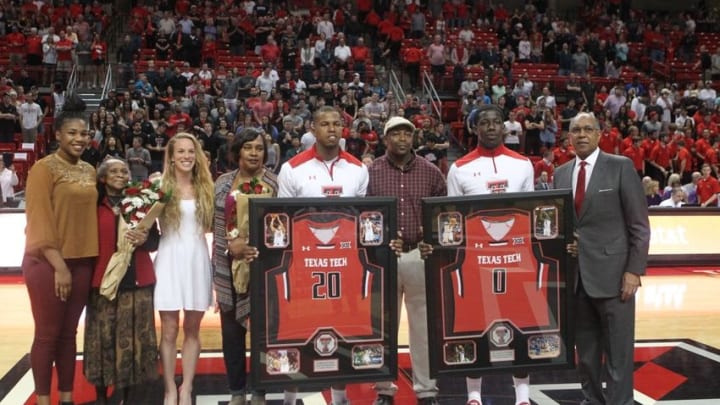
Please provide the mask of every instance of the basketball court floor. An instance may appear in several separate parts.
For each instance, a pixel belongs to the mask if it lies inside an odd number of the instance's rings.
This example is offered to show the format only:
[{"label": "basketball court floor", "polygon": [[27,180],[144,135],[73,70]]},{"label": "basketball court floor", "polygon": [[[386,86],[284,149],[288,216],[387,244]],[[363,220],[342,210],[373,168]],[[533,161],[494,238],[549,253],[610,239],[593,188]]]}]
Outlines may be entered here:
[{"label": "basketball court floor", "polygon": [[[651,268],[638,295],[635,361],[635,403],[644,405],[655,404],[720,405],[720,337],[720,268],[705,267]],[[19,274],[0,275],[0,388],[0,405],[34,404],[33,387],[27,354],[32,340],[33,327],[26,290]],[[203,352],[194,388],[196,405],[225,405],[227,400],[224,370],[220,349],[219,318],[209,310],[203,322],[202,333]],[[531,373],[531,403],[541,405],[578,404],[582,398],[574,370]],[[400,353],[397,404],[415,404],[412,390],[411,369],[407,345],[407,321],[403,311],[399,340],[402,348]],[[514,405],[514,393],[509,375],[486,376],[483,389],[483,405]],[[440,404],[465,404],[465,386],[463,378],[440,378]],[[134,404],[162,404],[162,384],[158,381],[133,393],[130,402]],[[371,383],[349,385],[348,392],[353,405],[370,405],[375,397]],[[79,354],[76,383],[76,404],[93,404],[94,390],[83,378],[81,359]],[[299,397],[304,405],[326,404],[330,398],[328,390],[302,393]],[[282,405],[282,394],[278,391],[267,394],[268,404]],[[78,347],[82,347],[82,319],[78,336]]]}]

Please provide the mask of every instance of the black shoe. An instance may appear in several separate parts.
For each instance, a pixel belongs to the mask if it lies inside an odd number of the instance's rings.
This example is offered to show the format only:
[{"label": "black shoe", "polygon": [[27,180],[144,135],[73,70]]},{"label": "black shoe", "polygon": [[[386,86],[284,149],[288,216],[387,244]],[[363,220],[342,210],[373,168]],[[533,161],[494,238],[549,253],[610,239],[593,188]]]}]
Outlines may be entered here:
[{"label": "black shoe", "polygon": [[379,394],[375,401],[374,401],[373,405],[394,405],[394,397],[392,396]]},{"label": "black shoe", "polygon": [[439,402],[438,402],[436,397],[427,397],[423,398],[419,398],[417,402],[418,405],[439,405]]}]

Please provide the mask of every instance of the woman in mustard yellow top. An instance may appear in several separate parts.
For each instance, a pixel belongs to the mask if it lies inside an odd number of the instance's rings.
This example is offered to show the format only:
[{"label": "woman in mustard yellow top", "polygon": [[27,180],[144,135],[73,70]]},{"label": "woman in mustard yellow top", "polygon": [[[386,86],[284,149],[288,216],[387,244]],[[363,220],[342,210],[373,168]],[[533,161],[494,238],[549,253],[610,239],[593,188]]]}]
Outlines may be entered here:
[{"label": "woman in mustard yellow top", "polygon": [[60,405],[72,405],[72,390],[75,370],[76,332],[79,318],[88,298],[93,268],[93,259],[98,253],[96,202],[97,197],[95,168],[79,159],[90,140],[84,112],[85,106],[81,99],[71,98],[65,102],[62,110],[55,119],[55,134],[59,147],[58,151],[38,161],[29,172],[26,191],[26,248],[22,268],[30,299],[35,326],[34,339],[31,350],[31,363],[38,405],[49,405],[53,363],[57,370]]}]

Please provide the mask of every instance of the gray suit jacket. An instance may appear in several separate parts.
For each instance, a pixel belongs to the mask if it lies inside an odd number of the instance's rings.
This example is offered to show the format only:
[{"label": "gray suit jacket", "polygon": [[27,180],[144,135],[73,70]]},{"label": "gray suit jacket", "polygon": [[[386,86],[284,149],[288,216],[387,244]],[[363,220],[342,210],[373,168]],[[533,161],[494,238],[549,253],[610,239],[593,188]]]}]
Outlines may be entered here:
[{"label": "gray suit jacket", "polygon": [[[645,273],[647,263],[650,235],[647,204],[641,183],[631,161],[625,157],[600,152],[586,190],[585,199],[579,215],[575,220],[575,228],[578,235],[578,270],[587,294],[594,298],[608,298],[620,296],[624,271],[641,275]],[[554,175],[554,189],[572,189],[572,175],[576,160],[572,160],[556,169]]]}]

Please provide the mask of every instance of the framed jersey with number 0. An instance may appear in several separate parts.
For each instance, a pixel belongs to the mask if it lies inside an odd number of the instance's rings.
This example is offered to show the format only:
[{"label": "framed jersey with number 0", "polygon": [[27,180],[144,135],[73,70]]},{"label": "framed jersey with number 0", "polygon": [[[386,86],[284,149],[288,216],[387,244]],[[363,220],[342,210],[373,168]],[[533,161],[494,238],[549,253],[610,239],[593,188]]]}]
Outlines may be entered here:
[{"label": "framed jersey with number 0", "polygon": [[397,358],[396,257],[388,245],[396,233],[395,198],[328,198],[280,199],[250,199],[250,243],[259,249],[259,258],[251,265],[251,380],[254,389],[290,386],[313,386],[366,381],[395,380],[397,372]]},{"label": "framed jersey with number 0", "polygon": [[431,372],[434,376],[441,375],[569,368],[574,365],[574,342],[572,308],[572,276],[567,257],[566,244],[572,240],[573,226],[571,193],[565,189],[527,193],[497,194],[484,196],[423,198],[423,225],[425,242],[434,245],[433,254],[425,260],[427,285],[435,285],[439,288],[427,289],[428,325]]}]

